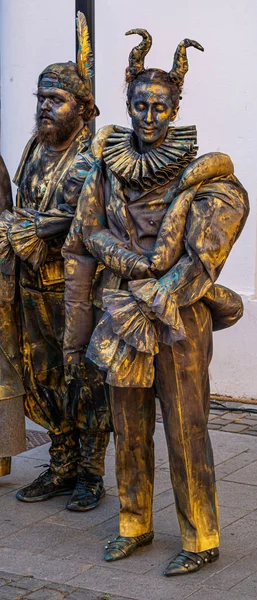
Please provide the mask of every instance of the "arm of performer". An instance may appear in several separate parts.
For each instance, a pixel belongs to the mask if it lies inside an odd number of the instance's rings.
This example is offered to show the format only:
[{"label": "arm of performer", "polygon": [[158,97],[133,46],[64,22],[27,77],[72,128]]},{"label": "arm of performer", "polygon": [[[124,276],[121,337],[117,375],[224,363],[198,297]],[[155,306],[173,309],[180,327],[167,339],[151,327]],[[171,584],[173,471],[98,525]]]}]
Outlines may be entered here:
[{"label": "arm of performer", "polygon": [[63,347],[65,364],[79,365],[85,361],[85,347],[89,342],[93,328],[93,310],[91,296],[92,283],[97,267],[97,260],[89,253],[84,244],[83,240],[88,234],[103,229],[105,225],[105,215],[103,197],[104,182],[100,165],[96,164],[90,171],[79,198],[76,213],[62,250],[65,268],[65,323],[64,342]]},{"label": "arm of performer", "polygon": [[[248,197],[244,189],[234,176],[226,181],[210,182],[200,187],[190,208],[187,219],[184,238],[185,252],[172,268],[155,282],[147,282],[139,286],[136,281],[129,284],[129,288],[138,300],[144,301],[161,320],[165,320],[163,316],[170,313],[167,309],[168,304],[179,307],[187,306],[195,302],[205,295],[217,279],[233,245],[240,234],[243,227],[249,211]],[[160,248],[153,254],[151,265],[153,272],[158,277],[162,265]]]}]

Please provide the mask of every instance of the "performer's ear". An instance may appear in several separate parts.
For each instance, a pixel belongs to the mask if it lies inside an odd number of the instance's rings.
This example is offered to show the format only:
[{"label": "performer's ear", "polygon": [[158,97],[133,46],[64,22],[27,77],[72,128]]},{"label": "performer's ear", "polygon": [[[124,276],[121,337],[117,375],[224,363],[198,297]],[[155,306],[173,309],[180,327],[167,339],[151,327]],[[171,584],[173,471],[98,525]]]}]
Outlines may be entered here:
[{"label": "performer's ear", "polygon": [[130,117],[132,116],[131,113],[130,101],[129,103],[128,99],[126,103],[128,113]]},{"label": "performer's ear", "polygon": [[78,107],[78,114],[81,115],[82,115],[85,109],[85,106],[82,104],[81,103]]},{"label": "performer's ear", "polygon": [[178,113],[179,107],[176,107],[173,111],[173,112],[172,116],[170,120],[173,121],[176,119]]}]

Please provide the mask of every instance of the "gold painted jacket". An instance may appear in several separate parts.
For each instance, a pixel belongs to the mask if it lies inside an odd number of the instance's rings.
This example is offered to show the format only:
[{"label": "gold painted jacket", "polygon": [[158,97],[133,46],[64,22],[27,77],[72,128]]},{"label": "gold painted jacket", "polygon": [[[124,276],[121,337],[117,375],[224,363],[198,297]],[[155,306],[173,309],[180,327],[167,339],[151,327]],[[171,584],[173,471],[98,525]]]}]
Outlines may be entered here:
[{"label": "gold painted jacket", "polygon": [[[159,343],[171,344],[184,338],[185,332],[179,309],[201,299],[210,306],[214,329],[230,326],[242,316],[242,301],[238,295],[222,286],[214,284],[234,243],[242,231],[249,209],[247,193],[235,176],[232,162],[227,155],[219,153],[206,154],[196,159],[196,127],[170,128],[162,145],[146,154],[139,155],[133,147],[133,131],[114,126],[101,129],[91,146],[95,162],[89,174],[81,195],[71,229],[64,246],[66,287],[66,325],[64,345],[65,361],[77,363],[83,360],[84,346],[88,344],[87,357],[107,371],[107,382],[115,386],[151,387],[154,377],[154,356],[158,351]],[[93,329],[92,303],[104,312],[90,339]]]},{"label": "gold painted jacket", "polygon": [[[48,386],[50,377],[56,376],[55,388],[60,392],[63,368],[62,342],[64,325],[64,269],[61,248],[73,217],[78,197],[90,165],[85,159],[84,154],[90,145],[91,137],[89,130],[86,126],[73,141],[58,163],[45,190],[41,190],[42,197],[40,204],[36,209],[31,197],[21,192],[25,187],[21,184],[25,167],[33,163],[39,145],[35,136],[30,140],[25,149],[14,181],[19,186],[18,197],[18,205],[10,213],[10,202],[0,217],[0,275],[2,282],[0,293],[1,313],[0,336],[0,347],[7,359],[6,363],[1,362],[0,400],[24,394],[22,375],[25,376],[25,386],[27,398],[31,396],[31,389],[38,402],[46,403],[42,385]],[[16,330],[16,323],[20,327],[21,333],[20,341],[23,351],[23,364],[21,369],[19,355],[18,334]],[[34,173],[38,175],[38,182],[33,179],[32,187],[40,183],[40,169],[34,169]],[[20,283],[23,300],[18,296]],[[79,151],[83,151],[83,156],[77,156]],[[29,355],[24,351],[29,345]],[[35,325],[36,319],[40,326]],[[22,311],[21,301],[24,305]]]},{"label": "gold painted jacket", "polygon": [[[4,267],[0,259],[0,402],[24,395],[24,391],[22,377],[17,328],[16,325],[17,321],[17,317],[14,305],[10,303],[10,295],[13,295],[14,278],[12,266]],[[6,210],[11,210],[12,206],[12,198],[10,181],[9,176],[2,157],[0,155],[0,214]],[[4,428],[5,424],[1,422],[1,426]]]}]

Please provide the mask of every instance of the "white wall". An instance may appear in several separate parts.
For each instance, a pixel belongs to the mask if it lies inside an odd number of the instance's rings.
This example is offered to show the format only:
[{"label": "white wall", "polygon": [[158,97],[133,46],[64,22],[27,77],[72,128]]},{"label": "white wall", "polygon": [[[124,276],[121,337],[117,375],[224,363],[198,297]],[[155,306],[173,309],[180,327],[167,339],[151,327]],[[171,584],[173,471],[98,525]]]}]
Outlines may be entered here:
[{"label": "white wall", "polygon": [[39,73],[50,63],[74,60],[75,54],[75,35],[74,31],[75,5],[75,0],[1,0],[0,38],[1,42],[1,152],[7,165],[11,178],[13,177],[19,162],[23,149],[33,130],[36,105],[36,99],[33,95],[37,89],[37,81]]},{"label": "white wall", "polygon": [[126,114],[125,105],[124,74],[131,48],[141,40],[138,36],[125,37],[124,33],[131,28],[147,28],[153,37],[153,46],[145,62],[146,66],[170,70],[176,45],[185,37],[196,39],[205,47],[204,55],[193,48],[188,49],[189,71],[185,80],[183,96],[177,125],[197,124],[200,153],[211,151],[221,151],[229,154],[234,162],[236,174],[249,192],[251,204],[251,213],[244,231],[232,252],[220,278],[221,282],[243,294],[245,303],[245,318],[233,328],[214,335],[215,352],[211,368],[212,390],[217,393],[245,397],[257,397],[257,343],[257,302],[250,299],[256,296],[256,155],[257,121],[256,115],[257,81],[256,75],[257,53],[256,25],[257,21],[257,3],[252,0],[186,0],[179,2],[163,0],[159,3],[154,0],[96,0],[96,90],[97,102],[101,109],[101,114],[98,120],[98,127],[107,123],[118,123],[129,127],[129,120]]}]

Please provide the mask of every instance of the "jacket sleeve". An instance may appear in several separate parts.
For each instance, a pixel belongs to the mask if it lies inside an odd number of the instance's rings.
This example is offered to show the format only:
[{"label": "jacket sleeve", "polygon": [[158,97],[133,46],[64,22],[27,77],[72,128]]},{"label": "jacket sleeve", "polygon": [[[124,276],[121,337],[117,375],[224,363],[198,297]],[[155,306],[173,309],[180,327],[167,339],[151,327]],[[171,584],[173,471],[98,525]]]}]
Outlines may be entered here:
[{"label": "jacket sleeve", "polygon": [[149,260],[145,257],[134,253],[127,249],[125,244],[121,241],[107,229],[105,229],[91,235],[85,242],[86,247],[93,256],[118,276],[123,279],[144,279],[152,276]]},{"label": "jacket sleeve", "polygon": [[7,208],[10,212],[12,209],[12,204],[13,206],[12,200],[11,185],[9,175],[4,162],[1,156],[0,157],[0,215]]},{"label": "jacket sleeve", "polygon": [[105,225],[104,196],[104,181],[101,169],[101,164],[97,162],[92,168],[83,187],[78,203],[74,219],[62,250],[65,266],[65,327],[63,348],[64,352],[64,363],[69,364],[80,364],[84,362],[85,348],[90,339],[93,328],[93,313],[91,295],[91,289],[97,266],[97,260],[89,253],[84,244],[84,240],[92,233],[103,229]]},{"label": "jacket sleeve", "polygon": [[[243,229],[249,210],[248,198],[247,193],[235,177],[231,175],[227,180],[209,182],[198,189],[187,216],[184,239],[185,251],[173,267],[154,284],[144,283],[139,290],[137,286],[135,292],[138,298],[146,303],[161,321],[168,322],[175,313],[177,319],[177,308],[192,304],[205,295],[219,275],[234,243]],[[135,284],[129,284],[131,290]],[[156,268],[152,263],[153,272]]]}]

